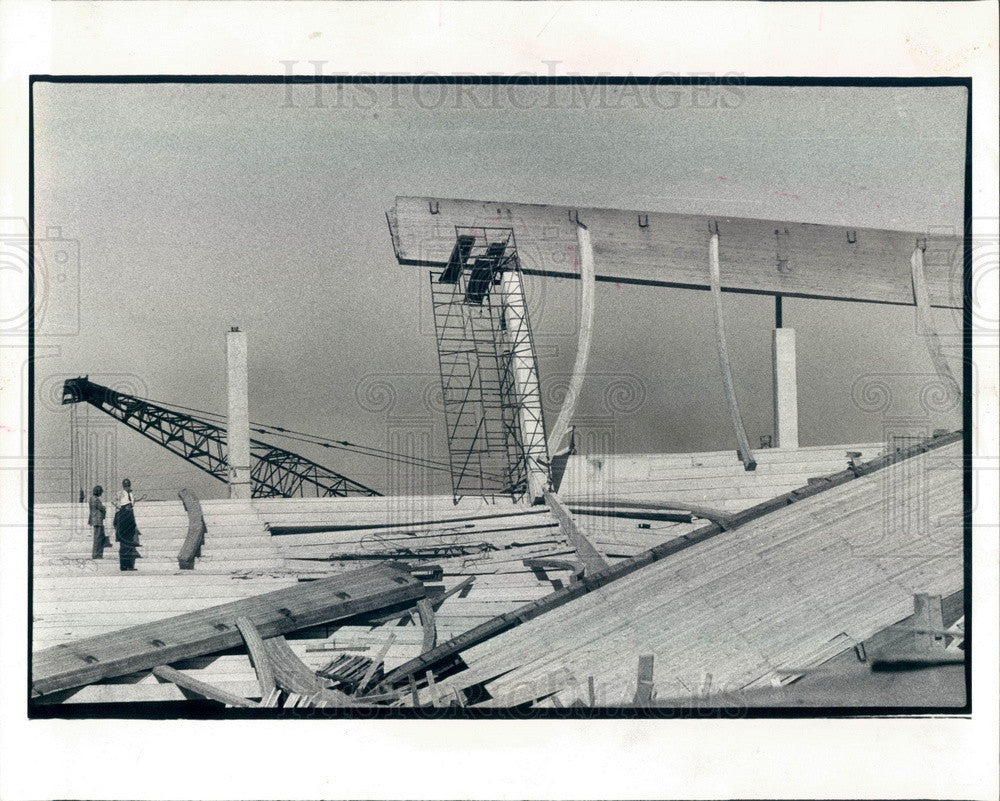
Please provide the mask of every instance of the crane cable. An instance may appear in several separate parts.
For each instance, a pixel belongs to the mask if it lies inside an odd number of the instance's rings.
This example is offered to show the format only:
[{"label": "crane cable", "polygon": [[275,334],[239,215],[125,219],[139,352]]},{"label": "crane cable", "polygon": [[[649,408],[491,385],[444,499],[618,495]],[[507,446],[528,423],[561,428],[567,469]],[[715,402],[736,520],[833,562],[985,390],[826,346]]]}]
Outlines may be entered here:
[{"label": "crane cable", "polygon": [[[420,466],[430,469],[451,472],[451,464],[443,461],[408,455],[364,445],[360,445],[342,440],[335,440],[308,432],[299,431],[257,421],[250,421],[251,428],[257,433],[276,436],[322,447],[343,450],[361,455]],[[219,413],[178,404],[170,403],[140,396],[132,396],[138,399],[165,407],[169,410],[179,410],[196,414],[208,418],[210,422],[225,423],[226,417]]]}]

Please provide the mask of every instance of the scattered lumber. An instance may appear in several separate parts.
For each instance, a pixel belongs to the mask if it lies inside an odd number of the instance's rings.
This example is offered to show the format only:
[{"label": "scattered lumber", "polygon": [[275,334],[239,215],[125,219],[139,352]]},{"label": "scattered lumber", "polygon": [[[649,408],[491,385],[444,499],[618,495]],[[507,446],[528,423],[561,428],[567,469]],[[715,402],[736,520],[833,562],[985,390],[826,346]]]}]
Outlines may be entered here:
[{"label": "scattered lumber", "polygon": [[357,686],[356,692],[361,693],[367,688],[375,676],[377,669],[384,664],[384,659],[396,638],[396,633],[390,634],[385,643],[373,659],[368,669]]},{"label": "scattered lumber", "polygon": [[[292,706],[318,705],[321,700],[324,706],[354,706],[354,701],[344,693],[327,687],[321,678],[298,658],[282,635],[265,640],[265,646],[274,669],[276,683],[284,691],[298,697]],[[285,707],[290,706],[286,700]]]},{"label": "scattered lumber", "polygon": [[265,638],[424,598],[424,586],[401,565],[386,563],[324,579],[314,581],[146,624],[45,649],[33,655],[31,681],[32,695],[41,695],[155,667],[185,659],[238,647],[244,641],[235,619],[246,617]]},{"label": "scattered lumber", "polygon": [[376,667],[375,663],[372,659],[361,656],[351,656],[345,654],[329,663],[316,673],[319,676],[334,682],[339,685],[338,689],[350,694],[355,693],[368,673],[369,669]]},{"label": "scattered lumber", "polygon": [[785,493],[727,517],[725,524],[714,522],[589,575],[585,575],[584,579],[511,611],[495,617],[410,660],[388,673],[380,686],[388,689],[406,682],[415,673],[424,671],[433,666],[455,660],[458,654],[569,602],[671,555],[807,498],[927,452],[962,441],[962,431],[955,431],[894,452],[830,475],[824,484],[804,487]]}]

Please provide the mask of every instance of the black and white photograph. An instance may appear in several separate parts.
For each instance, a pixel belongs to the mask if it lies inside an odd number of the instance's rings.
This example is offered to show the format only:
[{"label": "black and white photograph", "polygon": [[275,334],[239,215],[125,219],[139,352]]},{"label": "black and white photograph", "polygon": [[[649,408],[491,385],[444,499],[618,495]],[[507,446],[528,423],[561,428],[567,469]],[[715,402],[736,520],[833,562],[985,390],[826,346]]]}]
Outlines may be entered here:
[{"label": "black and white photograph", "polygon": [[472,713],[752,714],[767,709],[967,710],[963,505],[963,246],[968,86],[680,81],[636,79],[557,82],[37,81],[33,91],[35,231],[44,235],[46,281],[36,293],[38,342],[65,338],[35,363],[31,707],[40,714],[220,712],[227,709]]},{"label": "black and white photograph", "polygon": [[0,7],[2,133],[0,216],[0,799],[317,799],[995,798],[1000,784],[997,443],[1000,249],[996,5],[988,3],[486,2],[172,2],[7,0]]}]

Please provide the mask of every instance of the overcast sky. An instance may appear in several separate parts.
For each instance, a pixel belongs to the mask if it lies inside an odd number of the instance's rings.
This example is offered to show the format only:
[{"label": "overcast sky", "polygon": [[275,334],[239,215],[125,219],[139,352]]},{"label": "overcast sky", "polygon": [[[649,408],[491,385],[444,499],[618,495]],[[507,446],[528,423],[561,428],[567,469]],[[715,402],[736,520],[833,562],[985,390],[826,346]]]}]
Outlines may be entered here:
[{"label": "overcast sky", "polygon": [[[54,402],[64,377],[80,375],[155,399],[220,412],[225,410],[225,331],[236,324],[249,333],[251,418],[380,447],[399,447],[398,432],[423,431],[436,458],[447,458],[442,415],[428,398],[439,381],[424,270],[395,264],[384,214],[398,194],[726,215],[921,231],[962,230],[965,91],[951,88],[729,88],[581,92],[568,87],[459,90],[435,86],[325,87],[318,103],[312,87],[221,85],[34,85],[36,232],[54,228],[79,245],[79,262],[40,283],[36,383],[36,490],[40,501],[68,498],[69,410]],[[708,293],[599,283],[590,370],[578,408],[581,431],[610,432],[616,452],[671,452],[736,448],[722,390]],[[797,330],[801,444],[880,441],[887,430],[959,426],[960,411],[926,413],[920,391],[935,375],[923,343],[916,337],[913,308],[785,299],[784,322]],[[728,294],[724,298],[736,384],[751,444],[772,432],[770,346],[773,300]],[[527,278],[543,387],[570,372],[575,354],[574,314],[578,281]],[[117,483],[126,475],[153,497],[172,497],[185,485],[208,497],[223,497],[226,488],[118,423],[118,474],[95,479]],[[387,475],[386,463],[274,440],[380,490],[410,481]],[[883,412],[858,408],[850,389],[867,374],[883,374],[894,400]],[[937,311],[938,329],[960,376],[959,313]],[[435,474],[419,491],[451,491],[447,474]],[[387,409],[379,381],[393,385],[396,403]],[[550,427],[559,405],[546,394]]]}]

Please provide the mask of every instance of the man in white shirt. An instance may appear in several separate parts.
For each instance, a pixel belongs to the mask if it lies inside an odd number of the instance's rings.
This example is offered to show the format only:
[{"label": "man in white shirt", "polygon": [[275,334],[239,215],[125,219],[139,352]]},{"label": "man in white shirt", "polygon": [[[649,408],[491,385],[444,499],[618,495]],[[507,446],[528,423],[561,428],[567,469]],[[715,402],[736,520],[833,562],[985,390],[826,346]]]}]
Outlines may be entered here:
[{"label": "man in white shirt", "polygon": [[134,498],[132,494],[130,479],[125,479],[122,483],[122,489],[118,494],[117,502],[118,510],[116,514],[116,536],[120,543],[119,552],[120,571],[135,571],[135,559],[140,556],[137,550],[139,546],[139,532],[136,525],[134,513]]}]

